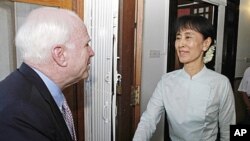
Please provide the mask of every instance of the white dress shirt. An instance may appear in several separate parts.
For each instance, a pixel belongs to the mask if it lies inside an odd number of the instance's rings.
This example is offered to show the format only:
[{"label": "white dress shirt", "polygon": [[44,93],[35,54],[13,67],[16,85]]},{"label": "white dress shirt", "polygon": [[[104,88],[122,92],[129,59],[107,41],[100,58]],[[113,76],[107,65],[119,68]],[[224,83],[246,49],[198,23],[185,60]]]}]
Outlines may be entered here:
[{"label": "white dress shirt", "polygon": [[235,114],[235,109],[234,96],[232,90],[231,85],[226,77],[205,67],[191,79],[184,69],[177,70],[163,75],[162,79],[158,82],[157,86],[151,98],[150,99],[146,110],[143,114],[133,139],[133,141],[149,141],[156,128],[156,126],[160,119],[163,112],[166,111],[169,125],[170,138],[174,141],[215,141],[218,133],[218,124],[219,122],[221,141],[229,141],[230,124],[231,125],[236,123]]},{"label": "white dress shirt", "polygon": [[238,89],[238,91],[245,92],[246,92],[247,95],[250,96],[250,67],[249,67],[245,70],[244,75]]}]

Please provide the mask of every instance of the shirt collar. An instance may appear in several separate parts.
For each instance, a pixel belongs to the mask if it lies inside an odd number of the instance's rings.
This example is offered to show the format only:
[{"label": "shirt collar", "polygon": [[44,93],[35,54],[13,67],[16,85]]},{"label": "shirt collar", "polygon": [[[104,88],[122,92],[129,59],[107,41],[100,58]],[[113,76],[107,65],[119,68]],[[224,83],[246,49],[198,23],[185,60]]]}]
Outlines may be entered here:
[{"label": "shirt collar", "polygon": [[41,78],[47,87],[52,96],[60,110],[61,110],[62,105],[65,98],[61,90],[54,82],[41,72],[38,70],[34,68],[32,68]]},{"label": "shirt collar", "polygon": [[[207,71],[207,67],[204,65],[202,69],[196,74],[193,76],[192,75],[192,80],[196,79],[197,78],[198,78]],[[190,75],[185,71],[184,66],[182,69],[182,75],[186,78],[190,79]]]}]

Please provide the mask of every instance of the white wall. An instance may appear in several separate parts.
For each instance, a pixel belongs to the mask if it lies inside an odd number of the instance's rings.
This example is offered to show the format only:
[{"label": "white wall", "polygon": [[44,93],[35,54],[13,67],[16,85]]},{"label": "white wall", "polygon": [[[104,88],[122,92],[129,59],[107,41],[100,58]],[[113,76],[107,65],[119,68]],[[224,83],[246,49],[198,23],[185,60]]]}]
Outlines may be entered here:
[{"label": "white wall", "polygon": [[242,77],[245,70],[249,65],[250,67],[250,30],[249,26],[250,20],[250,1],[248,0],[240,0],[240,10],[239,19],[238,32],[237,51],[236,64],[235,73],[235,77]]},{"label": "white wall", "polygon": [[[141,112],[145,111],[148,101],[152,94],[157,83],[162,75],[166,72],[167,56],[168,28],[169,0],[157,0],[157,2],[154,0],[145,0],[144,11],[143,36],[142,59],[142,84],[141,89],[142,87],[141,94]],[[154,135],[151,141],[164,141],[164,117],[162,117],[160,122]]]},{"label": "white wall", "polygon": [[15,57],[14,40],[14,5],[12,2],[4,1],[0,1],[0,44],[0,80],[4,79],[9,73],[15,69],[15,63],[14,61]]}]

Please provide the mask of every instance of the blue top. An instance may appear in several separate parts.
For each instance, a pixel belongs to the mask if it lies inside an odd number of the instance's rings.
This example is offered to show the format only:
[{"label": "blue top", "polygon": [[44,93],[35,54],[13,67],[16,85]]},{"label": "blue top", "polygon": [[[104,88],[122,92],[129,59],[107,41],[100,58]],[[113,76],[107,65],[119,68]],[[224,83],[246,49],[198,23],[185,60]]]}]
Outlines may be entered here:
[{"label": "blue top", "polygon": [[32,68],[41,78],[46,85],[50,92],[52,96],[60,110],[62,110],[62,105],[65,98],[61,90],[54,82],[41,72],[38,70],[34,68]]}]

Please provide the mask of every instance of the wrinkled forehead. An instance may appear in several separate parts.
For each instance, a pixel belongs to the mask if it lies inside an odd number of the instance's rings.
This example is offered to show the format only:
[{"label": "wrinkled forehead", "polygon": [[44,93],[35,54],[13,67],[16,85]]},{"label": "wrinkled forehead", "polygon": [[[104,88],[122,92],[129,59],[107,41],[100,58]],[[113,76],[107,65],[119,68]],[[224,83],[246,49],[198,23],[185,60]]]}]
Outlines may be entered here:
[{"label": "wrinkled forehead", "polygon": [[69,21],[68,20],[70,27],[71,25],[72,31],[71,40],[75,41],[76,40],[80,40],[86,42],[88,42],[90,39],[87,29],[87,28],[84,23],[82,19],[81,19],[77,16],[71,15]]},{"label": "wrinkled forehead", "polygon": [[79,28],[75,28],[71,36],[70,41],[74,42],[77,41],[81,43],[82,44],[86,44],[90,41],[90,37],[87,31],[87,30],[86,26],[82,23],[81,25],[77,26]]}]

